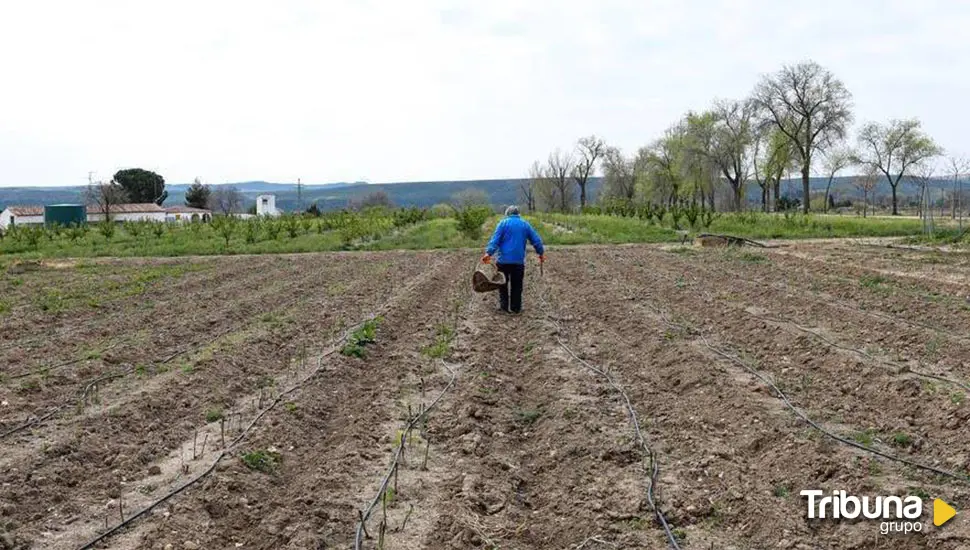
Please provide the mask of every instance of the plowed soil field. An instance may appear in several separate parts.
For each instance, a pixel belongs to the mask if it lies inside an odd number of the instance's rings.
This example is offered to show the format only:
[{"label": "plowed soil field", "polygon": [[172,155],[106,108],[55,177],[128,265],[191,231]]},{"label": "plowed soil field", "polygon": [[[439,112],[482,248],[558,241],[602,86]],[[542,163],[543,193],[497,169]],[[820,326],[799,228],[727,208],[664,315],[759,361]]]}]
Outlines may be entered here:
[{"label": "plowed soil field", "polygon": [[[969,548],[970,524],[962,514],[970,501],[970,256],[836,242],[814,242],[770,248],[716,249],[650,246],[574,247],[553,250],[542,274],[534,263],[527,268],[525,311],[516,317],[497,311],[497,297],[470,291],[476,251],[355,253],[43,263],[12,269],[0,278],[0,549],[352,549],[566,549]],[[923,499],[918,533],[880,533],[892,520],[809,519],[803,490]],[[935,497],[957,508],[958,516],[940,528],[932,524]]]}]

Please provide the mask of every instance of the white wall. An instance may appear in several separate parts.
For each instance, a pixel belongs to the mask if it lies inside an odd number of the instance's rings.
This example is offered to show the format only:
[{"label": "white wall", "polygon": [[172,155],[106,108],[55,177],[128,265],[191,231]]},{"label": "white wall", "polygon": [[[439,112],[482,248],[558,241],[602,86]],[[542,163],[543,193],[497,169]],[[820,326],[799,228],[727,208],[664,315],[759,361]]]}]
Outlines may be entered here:
[{"label": "white wall", "polygon": [[[166,222],[166,212],[144,212],[142,213],[115,213],[110,216],[111,220],[115,222],[132,221],[145,221]],[[88,213],[88,222],[99,222],[104,220],[104,213]]]},{"label": "white wall", "polygon": [[275,202],[275,195],[261,195],[256,198],[256,209],[257,215],[264,216],[278,216],[282,213],[276,209]]},{"label": "white wall", "polygon": [[0,215],[0,227],[7,229],[11,223],[11,218],[13,218],[13,224],[17,226],[26,225],[42,225],[44,222],[44,215],[36,216],[14,216],[9,209],[5,209]]},{"label": "white wall", "polygon": [[203,218],[204,214],[200,213],[183,213],[166,213],[166,221],[170,223],[180,223],[185,224],[193,222],[193,216],[197,217],[195,221],[200,223],[206,221]]}]

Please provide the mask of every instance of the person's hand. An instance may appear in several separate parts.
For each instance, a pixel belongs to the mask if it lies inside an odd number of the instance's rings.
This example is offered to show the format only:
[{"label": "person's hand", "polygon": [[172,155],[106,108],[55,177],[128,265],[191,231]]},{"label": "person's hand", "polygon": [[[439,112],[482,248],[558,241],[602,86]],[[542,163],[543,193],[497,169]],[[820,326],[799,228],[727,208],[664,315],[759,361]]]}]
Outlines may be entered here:
[{"label": "person's hand", "polygon": [[537,256],[540,263],[544,263],[545,259],[545,254]]},{"label": "person's hand", "polygon": [[481,258],[481,262],[485,264],[489,264],[491,261],[491,257],[490,255],[486,253]]}]

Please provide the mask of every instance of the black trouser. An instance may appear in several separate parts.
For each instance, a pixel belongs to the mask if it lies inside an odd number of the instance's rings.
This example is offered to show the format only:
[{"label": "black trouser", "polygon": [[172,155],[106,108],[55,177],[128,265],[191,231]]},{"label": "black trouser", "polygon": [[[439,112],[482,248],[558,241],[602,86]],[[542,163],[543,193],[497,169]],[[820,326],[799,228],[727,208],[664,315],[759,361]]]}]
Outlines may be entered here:
[{"label": "black trouser", "polygon": [[[506,275],[507,283],[499,289],[500,309],[516,313],[521,312],[522,306],[523,281],[525,268],[524,264],[512,264],[496,263],[498,270]],[[510,299],[510,288],[511,286],[511,302]]]}]

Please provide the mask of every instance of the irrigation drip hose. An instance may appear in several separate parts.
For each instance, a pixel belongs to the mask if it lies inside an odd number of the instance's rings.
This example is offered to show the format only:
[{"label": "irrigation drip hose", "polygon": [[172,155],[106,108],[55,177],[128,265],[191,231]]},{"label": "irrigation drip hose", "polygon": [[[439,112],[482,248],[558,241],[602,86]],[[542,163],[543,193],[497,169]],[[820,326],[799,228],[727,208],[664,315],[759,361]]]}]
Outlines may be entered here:
[{"label": "irrigation drip hose", "polygon": [[748,313],[753,317],[771,322],[790,325],[800,331],[810,335],[816,338],[828,346],[848,352],[857,354],[870,360],[891,367],[905,370],[916,376],[940,381],[960,388],[970,393],[970,385],[955,379],[948,378],[944,376],[913,369],[906,365],[893,361],[877,358],[864,350],[850,347],[831,340],[821,335],[806,327],[801,326],[793,321],[787,319]]},{"label": "irrigation drip hose", "polygon": [[672,328],[697,336],[710,351],[740,366],[768,386],[798,418],[820,433],[838,442],[887,459],[953,479],[965,481],[970,481],[970,476],[944,470],[876,449],[872,447],[842,437],[822,427],[794,405],[786,394],[773,383],[770,379],[753,367],[738,357],[728,353],[712,344],[705,335],[700,332],[680,324],[672,322],[661,309],[648,304],[660,317],[665,324]]},{"label": "irrigation drip hose", "polygon": [[606,379],[612,388],[622,397],[641,451],[647,459],[649,472],[647,491],[647,500],[657,520],[661,525],[667,538],[670,547],[676,550],[680,550],[679,544],[661,508],[657,505],[654,492],[659,475],[659,464],[655,454],[646,442],[642,432],[638,417],[627,393],[611,374],[591,364],[577,355],[560,336],[563,331],[562,325],[550,312],[550,305],[542,292],[538,295],[543,304],[547,318],[551,319],[557,328],[556,340],[559,346],[582,366]]},{"label": "irrigation drip hose", "polygon": [[[82,357],[57,363],[52,365],[39,367],[23,372],[7,376],[7,380],[16,380],[28,377],[34,375],[43,375],[52,371],[79,363],[88,359]],[[131,339],[124,339],[100,350],[100,354],[117,347],[123,343]]]},{"label": "irrigation drip hose", "polygon": [[[290,388],[280,394],[249,423],[245,430],[241,433],[227,445],[208,468],[194,478],[168,493],[125,520],[81,546],[76,550],[90,550],[96,545],[123,529],[164,503],[200,481],[213,472],[220,461],[231,453],[237,445],[245,439],[261,418],[280,403],[284,397],[303,387],[310,380],[320,372],[325,358],[337,352],[341,345],[348,340],[352,332],[364,324],[366,320],[357,323],[348,328],[332,345],[329,349],[318,356],[316,367],[301,380]],[[376,309],[374,315],[368,316],[367,320],[374,318],[387,308],[393,300],[393,296]],[[405,291],[418,283],[405,284]]]},{"label": "irrigation drip hose", "polygon": [[0,440],[36,425],[52,417],[73,403],[79,403],[84,401],[92,389],[101,382],[125,376],[130,373],[133,369],[129,368],[122,372],[101,376],[87,383],[77,400],[66,402],[56,407],[44,415],[28,421],[21,425],[0,434]]},{"label": "irrigation drip hose", "polygon": [[361,550],[365,533],[365,524],[381,500],[394,473],[400,463],[404,448],[404,444],[410,433],[422,419],[426,418],[429,411],[435,407],[454,384],[457,379],[457,371],[449,366],[443,360],[439,360],[441,364],[451,375],[449,382],[437,395],[431,403],[417,414],[412,416],[404,428],[401,438],[402,444],[396,449],[391,462],[381,482],[376,494],[365,510],[361,512],[360,519],[356,525],[355,531],[354,550]]},{"label": "irrigation drip hose", "polygon": [[[864,309],[822,297],[820,291],[809,289],[793,289],[792,285],[781,281],[773,281],[768,283],[772,288],[788,292],[796,291],[800,293],[806,290],[814,297],[810,299],[824,306],[845,310],[880,319],[893,323],[907,325],[920,328],[944,335],[952,339],[964,342],[970,341],[967,337],[926,323],[879,312]],[[738,273],[729,273],[736,280],[742,281],[760,288],[765,285],[765,281],[758,281],[742,276]],[[704,270],[695,266],[696,269]]]},{"label": "irrigation drip hose", "polygon": [[[863,350],[844,345],[833,341],[820,334],[789,319],[782,317],[776,317],[748,312],[742,308],[738,310],[751,317],[779,324],[786,324],[817,339],[828,346],[859,355],[877,363],[907,371],[918,377],[930,379],[946,383],[970,393],[970,385],[962,381],[923,371],[913,369],[907,365],[896,362],[878,358]],[[868,311],[847,306],[838,306],[891,321],[898,321],[937,332],[941,331],[930,326],[900,318]],[[715,297],[707,290],[701,289],[701,291],[709,300],[716,301]],[[825,305],[835,305],[826,301],[820,300]],[[741,278],[747,282],[754,282]]]},{"label": "irrigation drip hose", "polygon": [[319,373],[323,366],[324,359],[337,352],[341,344],[347,340],[351,332],[361,326],[364,322],[359,322],[348,329],[329,349],[318,356],[316,367],[301,380],[288,389],[280,393],[269,405],[259,412],[241,433],[224,448],[208,468],[190,480],[156,500],[135,514],[79,547],[78,550],[88,550],[127,527],[135,521],[146,515],[159,506],[200,481],[212,473],[221,460],[230,454],[249,434],[260,420],[280,403],[285,397],[301,388],[315,376]]}]

